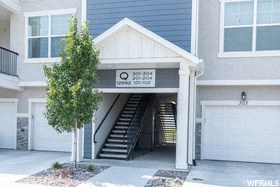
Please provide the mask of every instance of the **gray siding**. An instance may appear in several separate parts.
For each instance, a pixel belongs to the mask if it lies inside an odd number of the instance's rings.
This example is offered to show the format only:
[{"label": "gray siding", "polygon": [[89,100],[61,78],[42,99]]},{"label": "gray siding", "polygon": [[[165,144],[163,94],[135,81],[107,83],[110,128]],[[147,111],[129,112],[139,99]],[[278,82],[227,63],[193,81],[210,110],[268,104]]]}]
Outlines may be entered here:
[{"label": "gray siding", "polygon": [[[156,69],[156,78],[155,87],[158,88],[178,88],[179,86],[179,78],[178,69]],[[100,88],[116,88],[116,70],[98,70],[98,78],[99,82],[97,87]]]},{"label": "gray siding", "polygon": [[84,158],[89,159],[93,158],[92,157],[92,124],[87,124],[89,125],[85,125],[84,130]]},{"label": "gray siding", "polygon": [[90,22],[89,28],[90,34],[94,37],[98,36],[105,31],[124,18],[127,17],[155,33],[184,49],[190,52],[191,42],[191,26],[192,4],[192,0],[120,0],[89,0],[87,7],[87,17]]}]

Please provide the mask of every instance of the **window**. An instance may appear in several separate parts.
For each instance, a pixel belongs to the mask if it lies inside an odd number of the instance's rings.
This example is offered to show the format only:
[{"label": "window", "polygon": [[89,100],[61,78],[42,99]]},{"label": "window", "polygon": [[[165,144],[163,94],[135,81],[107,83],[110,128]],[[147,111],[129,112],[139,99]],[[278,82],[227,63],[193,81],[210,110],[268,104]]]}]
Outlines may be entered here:
[{"label": "window", "polygon": [[28,19],[28,59],[45,58],[52,58],[59,57],[62,47],[62,39],[65,38],[68,31],[68,22],[71,18],[71,14],[54,14],[56,15],[29,16]]},{"label": "window", "polygon": [[246,0],[232,1],[224,2],[224,11],[222,35],[221,41],[223,41],[220,51],[225,52],[250,52],[273,51],[280,51],[280,0]]}]

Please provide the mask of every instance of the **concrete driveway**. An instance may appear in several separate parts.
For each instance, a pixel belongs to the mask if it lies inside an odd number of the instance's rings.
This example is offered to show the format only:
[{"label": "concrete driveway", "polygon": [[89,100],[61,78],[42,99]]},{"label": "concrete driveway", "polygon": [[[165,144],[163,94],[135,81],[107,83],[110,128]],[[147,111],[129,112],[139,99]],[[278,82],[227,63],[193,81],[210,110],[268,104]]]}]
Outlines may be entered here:
[{"label": "concrete driveway", "polygon": [[251,186],[280,186],[280,164],[266,164],[252,163],[236,162],[214,161],[198,161],[196,166],[191,168],[190,172],[184,185],[185,186],[212,186],[210,185],[217,186],[239,186],[237,187],[244,186],[242,187]]},{"label": "concrete driveway", "polygon": [[0,186],[16,186],[14,187],[23,186],[30,186],[32,185],[27,185],[16,183],[15,182],[27,176],[34,174],[50,167],[56,160],[62,163],[70,161],[70,153],[47,152],[31,151],[20,151],[0,149]]}]

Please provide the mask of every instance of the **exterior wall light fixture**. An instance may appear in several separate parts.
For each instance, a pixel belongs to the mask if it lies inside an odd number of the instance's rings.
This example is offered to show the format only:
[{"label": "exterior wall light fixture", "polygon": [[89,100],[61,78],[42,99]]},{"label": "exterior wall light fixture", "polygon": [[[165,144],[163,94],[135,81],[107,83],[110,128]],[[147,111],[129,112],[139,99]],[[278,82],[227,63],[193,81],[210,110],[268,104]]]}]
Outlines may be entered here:
[{"label": "exterior wall light fixture", "polygon": [[247,96],[244,90],[241,94],[241,99],[239,105],[245,106],[243,105],[248,105]]}]

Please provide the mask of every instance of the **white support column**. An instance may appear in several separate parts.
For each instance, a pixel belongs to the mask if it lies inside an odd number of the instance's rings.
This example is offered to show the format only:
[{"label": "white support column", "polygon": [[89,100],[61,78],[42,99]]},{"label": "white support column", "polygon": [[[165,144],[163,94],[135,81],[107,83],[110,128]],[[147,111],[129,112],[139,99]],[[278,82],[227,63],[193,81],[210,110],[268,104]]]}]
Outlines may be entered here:
[{"label": "white support column", "polygon": [[188,164],[192,164],[193,160],[193,156],[194,144],[195,140],[194,142],[195,124],[195,88],[196,90],[195,81],[195,71],[191,71],[190,76],[190,86],[189,107],[189,125],[188,142]]},{"label": "white support column", "polygon": [[188,135],[189,105],[189,80],[190,72],[189,67],[187,63],[180,63],[179,78],[179,88],[177,100],[177,129],[176,156],[176,168],[179,169],[187,169],[188,167],[187,160],[187,156],[188,152],[187,151]]}]

